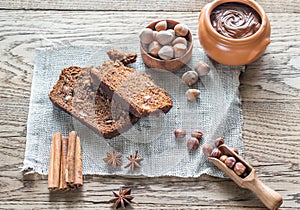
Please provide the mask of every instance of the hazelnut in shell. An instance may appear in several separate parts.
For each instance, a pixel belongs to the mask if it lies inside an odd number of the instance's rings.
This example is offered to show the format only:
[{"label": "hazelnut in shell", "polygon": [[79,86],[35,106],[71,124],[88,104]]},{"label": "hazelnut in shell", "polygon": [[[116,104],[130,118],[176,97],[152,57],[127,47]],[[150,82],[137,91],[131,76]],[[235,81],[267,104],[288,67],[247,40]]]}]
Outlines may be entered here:
[{"label": "hazelnut in shell", "polygon": [[169,60],[173,58],[174,56],[174,51],[172,47],[170,46],[164,46],[158,51],[158,55],[161,59],[165,60]]},{"label": "hazelnut in shell", "polygon": [[175,33],[173,29],[168,29],[167,31],[171,33],[175,39]]},{"label": "hazelnut in shell", "polygon": [[225,161],[226,166],[230,168],[233,168],[236,162],[236,159],[233,157],[228,157]]},{"label": "hazelnut in shell", "polygon": [[218,147],[223,144],[224,144],[224,138],[220,137],[221,138],[217,138],[214,143],[215,143],[215,146]]},{"label": "hazelnut in shell", "polygon": [[187,147],[189,151],[194,151],[198,149],[200,144],[199,140],[196,138],[192,137],[188,139],[187,142]]},{"label": "hazelnut in shell", "polygon": [[158,31],[153,31],[153,41],[157,41],[156,37],[158,33]]},{"label": "hazelnut in shell", "polygon": [[166,45],[171,43],[173,41],[174,37],[171,32],[167,31],[159,31],[156,36],[156,40],[162,45]]},{"label": "hazelnut in shell", "polygon": [[179,37],[175,38],[172,42],[172,44],[173,46],[180,43],[186,45],[187,47],[187,40],[183,37]]},{"label": "hazelnut in shell", "polygon": [[244,174],[246,170],[246,166],[240,162],[237,162],[234,167],[234,172],[239,176],[243,175]]},{"label": "hazelnut in shell", "polygon": [[225,162],[228,157],[227,155],[223,155],[218,159],[221,161],[225,163]]},{"label": "hazelnut in shell", "polygon": [[158,57],[158,53],[161,48],[161,45],[156,41],[154,41],[149,45],[148,50],[149,54],[153,56],[154,57]]},{"label": "hazelnut in shell", "polygon": [[144,28],[141,32],[139,36],[141,42],[145,44],[150,44],[153,40],[154,36],[153,38],[153,30],[149,28]]},{"label": "hazelnut in shell", "polygon": [[197,89],[190,89],[186,91],[186,95],[188,100],[191,101],[195,101],[198,97],[199,99],[200,94],[200,91]]},{"label": "hazelnut in shell", "polygon": [[210,68],[208,64],[202,61],[201,61],[199,62],[198,62],[194,69],[195,69],[195,70],[198,74],[200,76],[204,76],[208,74],[210,70]]},{"label": "hazelnut in shell", "polygon": [[222,154],[222,153],[218,148],[214,148],[212,151],[210,156],[216,158],[220,158]]},{"label": "hazelnut in shell", "polygon": [[173,46],[175,58],[177,58],[181,57],[186,53],[187,49],[186,45],[182,44],[183,43],[179,43],[177,44],[176,44]]},{"label": "hazelnut in shell", "polygon": [[206,145],[203,145],[202,150],[205,156],[210,157],[213,149],[212,145],[208,144],[204,144]]},{"label": "hazelnut in shell", "polygon": [[158,31],[168,30],[167,29],[167,21],[163,20],[165,21],[162,21],[158,22],[155,26],[155,30]]},{"label": "hazelnut in shell", "polygon": [[175,138],[184,138],[186,135],[186,131],[183,129],[176,129],[174,132]]},{"label": "hazelnut in shell", "polygon": [[181,36],[183,37],[187,35],[189,31],[188,27],[184,24],[178,23],[180,24],[177,24],[174,28],[175,33],[177,36]]},{"label": "hazelnut in shell", "polygon": [[191,132],[191,136],[198,139],[199,140],[202,138],[203,134],[200,130],[194,130]]},{"label": "hazelnut in shell", "polygon": [[198,76],[196,72],[194,71],[188,71],[184,73],[182,77],[182,79],[184,82],[186,84],[190,86],[196,84],[198,81]]},{"label": "hazelnut in shell", "polygon": [[239,152],[237,148],[234,148],[231,150],[237,154],[239,154]]}]

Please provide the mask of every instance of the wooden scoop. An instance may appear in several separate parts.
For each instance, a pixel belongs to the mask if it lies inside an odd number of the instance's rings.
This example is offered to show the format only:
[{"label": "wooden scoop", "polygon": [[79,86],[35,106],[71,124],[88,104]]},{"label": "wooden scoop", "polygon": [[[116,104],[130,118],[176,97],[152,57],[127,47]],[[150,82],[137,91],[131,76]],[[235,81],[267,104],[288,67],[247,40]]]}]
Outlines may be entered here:
[{"label": "wooden scoop", "polygon": [[226,173],[226,175],[230,177],[238,186],[248,189],[255,193],[262,202],[268,209],[275,210],[279,208],[279,207],[282,203],[282,196],[267,186],[257,177],[255,169],[249,164],[241,157],[225,145],[222,145],[218,147],[224,155],[231,156],[235,158],[238,161],[242,163],[247,167],[246,171],[248,175],[244,178],[242,178],[236,174],[233,170],[227,167],[223,162],[218,159],[213,157],[209,157],[209,160],[221,170]]}]

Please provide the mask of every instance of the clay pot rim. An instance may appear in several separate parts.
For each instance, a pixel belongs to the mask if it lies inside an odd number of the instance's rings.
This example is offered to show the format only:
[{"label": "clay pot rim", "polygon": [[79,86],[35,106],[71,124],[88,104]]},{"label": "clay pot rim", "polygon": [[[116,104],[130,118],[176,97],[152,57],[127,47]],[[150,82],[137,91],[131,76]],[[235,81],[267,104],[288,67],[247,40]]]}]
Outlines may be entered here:
[{"label": "clay pot rim", "polygon": [[[252,0],[216,0],[212,2],[211,2],[209,7],[206,11],[205,16],[205,18],[209,20],[208,23],[208,27],[209,27],[212,34],[213,35],[220,38],[225,41],[239,43],[251,41],[261,36],[262,33],[264,33],[264,29],[267,23],[267,16],[263,8],[256,2]],[[210,20],[211,13],[216,7],[220,5],[227,3],[237,3],[244,4],[250,7],[256,11],[259,15],[261,19],[261,25],[257,32],[248,37],[236,39],[227,37],[223,35],[222,35],[215,30],[211,24],[211,18]]]},{"label": "clay pot rim", "polygon": [[[158,62],[165,62],[163,63],[170,62],[174,62],[178,61],[181,62],[182,58],[183,58],[192,50],[193,46],[193,38],[191,30],[189,28],[189,31],[187,35],[189,39],[188,42],[188,46],[187,50],[185,54],[178,58],[176,58],[169,60],[165,60],[159,59],[155,57],[154,57],[148,53],[147,52],[144,48],[141,41],[140,42],[140,47],[143,52],[144,53],[149,57],[154,60]],[[155,26],[158,22],[163,21],[167,21],[167,23],[171,22],[169,23],[176,25],[180,23],[180,22],[174,20],[168,19],[161,19],[163,20],[158,20],[151,23],[144,28],[151,28],[153,31],[155,28]]]}]

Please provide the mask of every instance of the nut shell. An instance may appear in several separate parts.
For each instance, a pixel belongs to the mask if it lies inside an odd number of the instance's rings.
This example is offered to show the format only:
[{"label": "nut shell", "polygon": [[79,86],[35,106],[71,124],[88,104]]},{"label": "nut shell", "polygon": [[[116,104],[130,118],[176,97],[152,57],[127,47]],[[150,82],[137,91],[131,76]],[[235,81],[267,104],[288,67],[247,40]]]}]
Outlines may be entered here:
[{"label": "nut shell", "polygon": [[155,57],[158,57],[158,53],[161,48],[161,45],[156,41],[154,41],[149,45],[148,50],[149,54]]},{"label": "nut shell", "polygon": [[156,36],[156,40],[162,45],[167,45],[171,43],[173,41],[174,37],[171,32],[167,31],[159,31]]},{"label": "nut shell", "polygon": [[236,162],[236,159],[233,157],[228,157],[225,161],[226,166],[230,168],[233,168]]},{"label": "nut shell", "polygon": [[236,174],[240,176],[244,174],[246,170],[246,166],[240,162],[237,162],[234,167],[234,171]]},{"label": "nut shell", "polygon": [[194,151],[198,149],[200,144],[199,140],[196,138],[192,137],[188,139],[187,142],[187,147],[189,151]]},{"label": "nut shell", "polygon": [[167,31],[171,33],[173,36],[174,39],[175,37],[175,33],[173,29],[168,29]]},{"label": "nut shell", "polygon": [[158,33],[158,31],[153,31],[153,41],[157,41],[156,37]]},{"label": "nut shell", "polygon": [[191,136],[198,139],[199,141],[201,139],[203,135],[202,131],[198,130],[194,130],[191,132]]},{"label": "nut shell", "polygon": [[173,58],[174,56],[174,51],[172,47],[170,46],[164,46],[159,50],[158,55],[159,57],[164,60],[169,60]]},{"label": "nut shell", "polygon": [[178,23],[180,24],[177,24],[174,28],[175,33],[177,36],[181,36],[183,37],[187,35],[189,31],[188,27],[184,24]]},{"label": "nut shell", "polygon": [[163,20],[165,21],[162,21],[158,22],[155,26],[155,30],[158,31],[167,30],[167,21]]},{"label": "nut shell", "polygon": [[195,70],[198,74],[199,76],[203,76],[207,75],[210,71],[210,68],[208,64],[203,61],[199,61],[201,62],[198,62],[194,69],[195,69]]},{"label": "nut shell", "polygon": [[179,37],[175,38],[172,42],[172,44],[173,46],[179,43],[183,44],[187,46],[187,40],[183,37]]},{"label": "nut shell", "polygon": [[198,97],[199,99],[200,94],[200,91],[197,89],[190,89],[186,91],[186,95],[188,100],[191,101],[195,101]]},{"label": "nut shell", "polygon": [[220,137],[221,138],[217,138],[214,143],[215,143],[215,146],[218,147],[223,144],[224,144],[224,138]]},{"label": "nut shell", "polygon": [[182,80],[185,81],[183,82],[189,86],[196,84],[198,81],[198,74],[194,71],[189,71],[185,72],[182,76]]},{"label": "nut shell", "polygon": [[173,47],[174,51],[174,56],[177,58],[181,57],[186,53],[187,49],[186,45],[185,45],[181,43],[177,43],[179,44],[175,44]]},{"label": "nut shell", "polygon": [[208,144],[204,144],[206,145],[203,145],[202,150],[205,156],[210,157],[213,149],[212,145]]},{"label": "nut shell", "polygon": [[225,162],[228,157],[227,155],[223,155],[219,158],[220,160],[221,161],[225,163]]},{"label": "nut shell", "polygon": [[145,44],[149,44],[154,40],[153,31],[152,29],[148,28],[144,28],[141,32],[139,36],[141,42]]},{"label": "nut shell", "polygon": [[184,138],[186,135],[186,131],[183,129],[176,129],[174,132],[175,138]]},{"label": "nut shell", "polygon": [[217,148],[214,148],[212,151],[210,156],[212,156],[210,157],[220,158],[221,154],[222,155],[221,151]]}]

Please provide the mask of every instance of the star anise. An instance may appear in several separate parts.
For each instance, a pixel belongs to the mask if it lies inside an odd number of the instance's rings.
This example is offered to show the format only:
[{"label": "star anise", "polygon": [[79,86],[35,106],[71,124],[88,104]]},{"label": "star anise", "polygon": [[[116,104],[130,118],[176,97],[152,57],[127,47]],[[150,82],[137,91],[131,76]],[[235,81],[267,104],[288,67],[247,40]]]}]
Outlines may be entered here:
[{"label": "star anise", "polygon": [[138,150],[136,150],[134,155],[127,156],[127,158],[130,162],[126,164],[125,168],[129,167],[130,165],[131,167],[131,168],[132,173],[135,169],[135,167],[141,168],[141,164],[140,166],[139,162],[144,160],[144,158],[140,157],[142,158],[137,158],[138,152]]},{"label": "star anise", "polygon": [[124,190],[123,190],[121,186],[119,189],[119,192],[115,192],[113,191],[115,198],[111,199],[110,202],[114,202],[113,208],[116,209],[118,209],[120,207],[124,208],[131,203],[136,203],[131,200],[135,197],[129,194],[131,194],[131,188],[128,188]]},{"label": "star anise", "polygon": [[112,151],[112,153],[107,152],[106,155],[108,156],[102,159],[107,163],[107,164],[112,166],[114,168],[118,167],[116,166],[121,166],[122,164],[121,157],[122,155],[118,153],[117,153],[114,151]]}]

